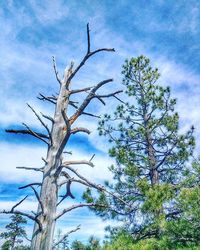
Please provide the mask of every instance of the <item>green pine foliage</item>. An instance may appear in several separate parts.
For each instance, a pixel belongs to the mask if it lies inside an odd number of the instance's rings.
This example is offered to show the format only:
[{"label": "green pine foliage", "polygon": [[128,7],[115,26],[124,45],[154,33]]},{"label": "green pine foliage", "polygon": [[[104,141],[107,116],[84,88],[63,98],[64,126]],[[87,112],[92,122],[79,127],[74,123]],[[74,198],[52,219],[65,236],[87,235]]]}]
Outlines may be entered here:
[{"label": "green pine foliage", "polygon": [[76,250],[102,250],[102,246],[101,248],[99,240],[96,237],[92,236],[89,237],[91,238],[89,238],[87,243],[85,244],[84,244],[80,241],[76,240],[72,242],[71,249]]},{"label": "green pine foliage", "polygon": [[26,249],[28,250],[30,248],[28,247],[19,245],[17,244],[21,244],[23,242],[22,238],[26,238],[27,237],[26,232],[23,226],[24,225],[27,223],[26,219],[22,217],[22,216],[18,214],[15,214],[10,217],[12,222],[5,226],[6,230],[7,231],[0,234],[0,238],[7,240],[3,243],[2,249]]},{"label": "green pine foliage", "polygon": [[[113,174],[114,180],[110,183],[106,181],[107,188],[111,191],[115,193],[115,197],[109,196],[92,194],[90,188],[84,193],[83,198],[89,202],[95,202],[98,204],[104,204],[106,208],[93,208],[92,210],[105,219],[110,218],[114,218],[123,222],[123,228],[131,237],[135,244],[139,244],[137,249],[162,249],[162,244],[165,249],[176,249],[171,247],[189,247],[194,247],[200,243],[199,197],[199,164],[197,160],[191,165],[195,143],[193,135],[193,125],[190,130],[184,133],[180,133],[179,128],[179,116],[175,109],[176,99],[171,98],[171,92],[169,87],[163,87],[157,83],[160,76],[158,69],[153,69],[150,65],[150,60],[143,56],[139,56],[130,60],[126,60],[122,70],[123,78],[123,85],[125,86],[126,102],[122,102],[112,114],[106,114],[99,124],[99,135],[107,137],[111,145],[109,152],[110,156],[116,160],[116,164],[109,168]],[[116,195],[124,200],[125,204],[116,198]],[[142,248],[140,244],[145,244]],[[113,247],[113,249],[122,249]]]}]

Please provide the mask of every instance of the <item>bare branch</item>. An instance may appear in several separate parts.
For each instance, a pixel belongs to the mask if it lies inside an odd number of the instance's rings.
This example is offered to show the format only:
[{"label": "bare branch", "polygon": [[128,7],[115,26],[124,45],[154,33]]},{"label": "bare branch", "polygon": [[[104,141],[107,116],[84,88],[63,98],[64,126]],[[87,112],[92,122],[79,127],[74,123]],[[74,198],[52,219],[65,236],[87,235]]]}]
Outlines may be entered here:
[{"label": "bare branch", "polygon": [[69,105],[70,105],[76,109],[78,109],[78,106],[75,104],[79,104],[77,103],[79,102],[69,101]]},{"label": "bare branch", "polygon": [[49,140],[49,137],[45,135],[37,133],[38,132],[35,132],[29,128],[29,126],[24,123],[22,123],[27,129],[30,133],[30,134],[44,142],[48,145],[50,144],[45,140],[42,138],[48,138]]},{"label": "bare branch", "polygon": [[[66,194],[62,196],[59,196],[63,198],[57,203],[57,206],[65,199],[68,197],[71,197],[72,199],[76,199],[75,198],[71,191],[71,183],[72,183],[71,179],[66,176],[65,176],[68,180],[66,183]],[[66,174],[67,176],[67,173],[63,173]]]},{"label": "bare branch", "polygon": [[45,100],[50,102],[54,104],[56,104],[55,98],[53,97],[47,97],[40,93],[39,92],[39,96],[37,98],[40,100],[45,101]]},{"label": "bare branch", "polygon": [[[69,178],[71,179],[67,178],[67,180],[64,180],[59,183],[58,184],[59,188],[60,187],[68,183],[69,180],[72,182],[74,182],[82,184],[88,187],[90,187],[90,185],[82,180],[80,179],[76,179],[73,177],[74,178]],[[63,171],[62,170],[62,175],[66,176],[64,175],[67,174]]]},{"label": "bare branch", "polygon": [[73,205],[72,206],[68,208],[63,210],[59,213],[56,215],[55,220],[56,220],[58,219],[66,213],[71,211],[77,208],[84,207],[93,207],[91,206],[105,207],[105,205],[98,204],[92,203],[81,203]]},{"label": "bare branch", "polygon": [[53,64],[53,66],[56,78],[60,85],[62,84],[61,79],[60,81],[58,70],[57,69],[55,56],[52,56]]},{"label": "bare branch", "polygon": [[17,210],[13,210],[22,203],[28,196],[28,195],[21,200],[15,205],[10,209],[12,210],[4,210],[0,211],[0,213],[9,214],[17,214],[27,217],[32,220],[36,222],[38,224],[39,228],[39,230],[42,230],[42,225],[38,218],[36,217],[38,216],[33,216],[24,212],[19,211]]},{"label": "bare branch", "polygon": [[9,214],[18,214],[26,217],[34,221],[38,224],[39,230],[42,231],[42,225],[39,219],[35,216],[33,216],[27,213],[16,210],[13,211],[9,210],[11,211],[5,210],[1,211],[0,212],[0,213]]},{"label": "bare branch", "polygon": [[54,244],[53,247],[54,248],[65,240],[69,235],[70,234],[74,232],[75,232],[80,229],[80,225],[78,225],[75,229],[71,230],[62,236],[61,239]]},{"label": "bare branch", "polygon": [[86,112],[82,112],[82,115],[85,115],[97,118],[102,118],[100,116],[96,115]]},{"label": "bare branch", "polygon": [[51,117],[42,113],[43,112],[40,112],[42,116],[53,123],[54,123],[54,119]]},{"label": "bare branch", "polygon": [[88,184],[89,186],[94,188],[102,192],[104,192],[112,196],[120,201],[124,204],[128,206],[130,206],[130,205],[118,196],[112,192],[111,192],[107,190],[106,189],[104,186],[100,185],[98,185],[90,181],[77,172],[77,171],[68,165],[63,166],[71,171],[82,180]]},{"label": "bare branch", "polygon": [[28,196],[29,195],[26,196],[16,204],[12,207],[10,211],[13,212],[15,208],[21,204]]},{"label": "bare branch", "polygon": [[74,94],[82,92],[86,92],[92,89],[94,86],[90,86],[92,87],[87,87],[82,89],[72,90],[70,91],[70,95],[73,94]]},{"label": "bare branch", "polygon": [[72,79],[81,68],[86,62],[90,57],[97,53],[102,52],[115,52],[114,48],[104,48],[98,49],[92,52],[91,51],[90,46],[91,48],[90,43],[90,37],[89,22],[87,25],[87,52],[86,54],[80,63],[73,72],[70,72],[72,73],[68,75],[67,82],[70,83]]},{"label": "bare branch", "polygon": [[69,128],[69,120],[65,111],[66,110],[61,110],[62,115],[65,122],[67,128]]},{"label": "bare branch", "polygon": [[63,151],[64,154],[68,154],[72,155],[72,151]]},{"label": "bare branch", "polygon": [[82,160],[78,161],[74,160],[76,161],[67,161],[63,163],[62,164],[63,167],[71,165],[83,165],[81,164],[92,166],[90,167],[94,167],[94,164],[90,161]]},{"label": "bare branch", "polygon": [[42,138],[49,139],[49,137],[47,135],[40,133],[34,131],[30,129],[27,125],[23,123],[23,125],[28,129],[26,130],[21,130],[23,129],[17,130],[18,129],[14,130],[16,129],[6,129],[5,131],[8,133],[23,134],[31,135],[41,140],[47,144],[49,143],[45,140]]},{"label": "bare branch", "polygon": [[41,208],[42,214],[44,214],[44,207],[42,202],[35,188],[31,185],[30,186],[34,192],[37,199],[39,203]]},{"label": "bare branch", "polygon": [[17,188],[19,189],[23,189],[34,185],[39,186],[43,185],[41,184],[43,183],[31,183],[29,184],[28,184],[24,186]]},{"label": "bare branch", "polygon": [[69,80],[68,80],[71,75],[72,75],[73,71],[74,62],[72,61],[68,70],[66,67],[64,74],[63,82],[66,84],[66,88],[68,89],[70,82]]},{"label": "bare branch", "polygon": [[32,106],[27,103],[27,105],[32,111],[38,119],[43,127],[46,129],[48,134],[51,141],[52,143],[51,133],[48,127],[43,121],[39,115],[37,113]]},{"label": "bare branch", "polygon": [[95,156],[95,154],[93,154],[89,161],[91,162]]},{"label": "bare branch", "polygon": [[94,86],[88,95],[80,106],[77,110],[70,118],[70,123],[72,124],[83,112],[90,102],[95,96],[96,91],[101,87],[106,84],[113,81],[113,79],[109,79],[99,82],[95,87]]},{"label": "bare branch", "polygon": [[87,54],[91,53],[90,52],[90,36],[89,23],[87,23]]},{"label": "bare branch", "polygon": [[95,95],[94,97],[98,99],[105,105],[106,103],[101,99],[103,98],[114,97],[118,100],[120,99],[116,97],[116,95],[123,92],[123,90],[120,90],[106,95]]},{"label": "bare branch", "polygon": [[42,159],[41,157],[42,161],[44,161],[45,164],[49,163],[47,161],[47,160],[42,157]]},{"label": "bare branch", "polygon": [[15,168],[20,169],[31,170],[36,171],[43,172],[44,168],[40,168],[28,167],[23,166],[19,166]]},{"label": "bare branch", "polygon": [[86,128],[80,127],[76,127],[78,128],[71,129],[71,134],[75,134],[79,132],[81,132],[85,133],[90,134],[90,131]]}]

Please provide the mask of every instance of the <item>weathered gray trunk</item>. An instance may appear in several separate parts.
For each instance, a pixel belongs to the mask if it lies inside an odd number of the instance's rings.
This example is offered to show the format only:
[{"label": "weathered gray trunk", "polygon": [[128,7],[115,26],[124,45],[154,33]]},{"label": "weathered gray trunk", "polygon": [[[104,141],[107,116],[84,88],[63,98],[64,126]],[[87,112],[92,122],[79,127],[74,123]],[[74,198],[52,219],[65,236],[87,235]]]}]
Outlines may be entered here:
[{"label": "weathered gray trunk", "polygon": [[[57,101],[54,117],[54,122],[52,126],[51,135],[51,143],[48,149],[45,168],[44,169],[43,178],[40,195],[40,198],[43,205],[44,211],[39,217],[42,225],[42,230],[39,230],[38,224],[35,224],[33,234],[32,240],[31,249],[36,250],[51,250],[53,246],[53,238],[55,227],[55,222],[56,210],[58,198],[58,187],[57,182],[58,174],[58,170],[62,162],[62,152],[65,145],[69,137],[69,128],[66,128],[66,124],[65,120],[63,116],[63,111],[65,111],[67,103],[67,97],[66,99],[67,92],[66,88],[64,84],[62,84],[59,95]],[[38,212],[41,212],[41,208],[39,204]]]},{"label": "weathered gray trunk", "polygon": [[[74,170],[70,168],[69,164],[85,164],[90,166],[94,166],[91,162],[92,158],[88,161],[73,161],[63,162],[62,155],[64,148],[67,143],[70,136],[79,132],[89,134],[90,132],[87,128],[77,127],[71,128],[73,124],[82,114],[97,117],[95,114],[85,112],[85,110],[89,104],[93,99],[97,99],[104,104],[106,103],[102,99],[112,96],[116,98],[116,95],[122,92],[121,90],[105,95],[100,95],[96,92],[106,84],[113,81],[113,79],[108,79],[100,82],[95,85],[84,88],[70,90],[70,83],[79,70],[83,67],[87,60],[99,52],[114,52],[114,48],[102,48],[91,51],[90,46],[90,35],[89,24],[87,24],[87,52],[79,64],[74,68],[74,64],[72,61],[69,68],[65,70],[63,80],[60,79],[56,66],[55,58],[53,56],[53,65],[57,81],[59,82],[60,86],[59,95],[56,97],[53,95],[49,97],[41,94],[40,95],[39,99],[51,102],[56,105],[54,116],[53,118],[46,115],[42,114],[43,118],[50,120],[52,123],[51,131],[34,109],[29,105],[29,106],[47,132],[47,135],[42,133],[37,132],[31,129],[28,125],[24,124],[27,129],[8,129],[6,132],[18,134],[19,133],[33,136],[42,141],[48,145],[47,156],[44,160],[45,166],[41,168],[19,167],[28,170],[43,171],[43,176],[42,183],[32,183],[20,188],[31,187],[34,192],[39,204],[37,213],[31,214],[18,211],[14,209],[21,204],[27,197],[23,198],[20,202],[13,206],[11,210],[3,210],[3,213],[10,214],[20,214],[27,217],[35,222],[32,238],[31,250],[51,250],[53,247],[53,239],[56,220],[73,209],[85,206],[94,206],[94,203],[80,203],[67,209],[63,209],[61,213],[56,214],[57,207],[63,200],[69,196],[73,198],[70,190],[71,178],[67,172],[62,169],[65,168],[78,176],[76,182],[80,182],[84,186],[90,186],[101,191],[105,189],[97,185],[89,182],[85,177],[81,176]],[[69,100],[71,95],[83,92],[88,93],[85,99],[81,99],[77,106],[73,100]],[[58,189],[67,182],[67,194],[58,203]],[[73,114],[68,118],[68,105],[71,105],[75,110]],[[41,186],[40,193],[39,195],[34,187],[35,184]],[[66,178],[63,184],[60,184],[60,176],[65,176]],[[75,230],[71,230],[69,233],[74,232],[79,229],[79,225]]]}]

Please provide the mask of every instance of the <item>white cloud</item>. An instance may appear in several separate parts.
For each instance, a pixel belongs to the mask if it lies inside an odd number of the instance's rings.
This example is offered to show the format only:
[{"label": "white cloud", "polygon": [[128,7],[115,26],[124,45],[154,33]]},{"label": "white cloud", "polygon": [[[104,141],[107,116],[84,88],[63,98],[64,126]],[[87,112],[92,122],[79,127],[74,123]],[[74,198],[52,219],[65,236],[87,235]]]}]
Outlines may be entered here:
[{"label": "white cloud", "polygon": [[15,182],[13,183],[18,183],[30,181],[34,181],[39,178],[40,178],[40,174],[34,171],[32,171],[16,169],[17,166],[36,167],[42,167],[43,165],[41,158],[45,156],[45,152],[44,148],[40,147],[23,146],[16,144],[0,143],[0,159],[1,157],[0,170],[1,182],[10,183]]},{"label": "white cloud", "polygon": [[63,0],[50,0],[52,1],[46,0],[42,1],[29,0],[31,6],[37,19],[44,25],[51,24],[62,19],[62,18],[67,17],[68,13],[68,8],[66,4]]}]

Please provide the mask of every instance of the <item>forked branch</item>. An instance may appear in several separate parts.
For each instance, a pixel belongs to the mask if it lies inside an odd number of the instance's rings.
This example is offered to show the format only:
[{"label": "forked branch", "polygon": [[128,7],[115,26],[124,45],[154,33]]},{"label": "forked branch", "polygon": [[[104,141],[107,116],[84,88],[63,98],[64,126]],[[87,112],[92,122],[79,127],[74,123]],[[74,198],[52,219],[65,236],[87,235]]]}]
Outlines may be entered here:
[{"label": "forked branch", "polygon": [[73,124],[76,119],[83,113],[85,109],[93,98],[95,98],[95,95],[96,91],[104,85],[108,83],[113,81],[113,79],[108,79],[100,82],[95,86],[94,86],[88,95],[80,106],[77,110],[70,118],[70,124]]},{"label": "forked branch", "polygon": [[9,210],[4,210],[0,211],[0,213],[9,214],[18,214],[26,217],[34,221],[38,224],[39,230],[42,230],[42,225],[40,221],[37,217],[38,216],[34,216],[24,212],[17,210],[14,209],[19,206],[28,196],[28,195],[26,196],[17,203]]},{"label": "forked branch", "polygon": [[67,80],[68,84],[76,74],[89,58],[95,54],[101,52],[115,52],[114,48],[101,48],[91,52],[90,36],[89,23],[87,25],[87,50],[86,54],[80,63],[75,69],[69,76],[66,80]]}]

